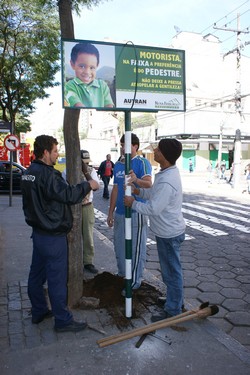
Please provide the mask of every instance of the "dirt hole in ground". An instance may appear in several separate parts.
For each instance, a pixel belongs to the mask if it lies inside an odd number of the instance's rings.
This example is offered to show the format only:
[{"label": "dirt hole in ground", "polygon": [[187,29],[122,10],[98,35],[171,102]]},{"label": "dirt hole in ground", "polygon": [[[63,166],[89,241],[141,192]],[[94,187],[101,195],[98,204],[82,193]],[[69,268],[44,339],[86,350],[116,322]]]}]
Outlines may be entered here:
[{"label": "dirt hole in ground", "polygon": [[[133,325],[131,319],[125,318],[125,299],[121,294],[121,293],[125,286],[125,282],[123,278],[108,272],[104,272],[97,275],[93,278],[89,280],[84,280],[83,285],[83,297],[90,297],[99,299],[99,304],[98,308],[105,308],[113,319],[115,325],[119,328],[121,328]],[[142,318],[145,313],[150,311],[149,307],[157,304],[158,297],[163,295],[154,287],[143,281],[139,290],[133,291],[132,302],[132,319]]]}]

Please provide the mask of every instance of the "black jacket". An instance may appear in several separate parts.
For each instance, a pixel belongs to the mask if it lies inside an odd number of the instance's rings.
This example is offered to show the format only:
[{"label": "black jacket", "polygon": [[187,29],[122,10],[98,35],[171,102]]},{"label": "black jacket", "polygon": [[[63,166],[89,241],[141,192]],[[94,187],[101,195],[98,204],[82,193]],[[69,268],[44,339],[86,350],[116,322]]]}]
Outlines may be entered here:
[{"label": "black jacket", "polygon": [[[106,165],[107,160],[104,160],[100,165],[98,169],[97,174],[101,176],[101,178],[103,177],[105,173]],[[110,177],[112,178],[113,177],[113,173],[114,163],[111,161],[110,161],[112,166],[111,175]]]},{"label": "black jacket", "polygon": [[73,186],[66,183],[59,171],[39,160],[34,160],[29,168],[25,172],[22,177],[21,187],[23,198],[23,207],[26,223],[35,229],[54,235],[61,235],[67,233],[71,230],[73,222],[73,218],[70,206],[71,205],[81,202],[85,195],[89,193],[91,189],[90,184],[86,181]]}]

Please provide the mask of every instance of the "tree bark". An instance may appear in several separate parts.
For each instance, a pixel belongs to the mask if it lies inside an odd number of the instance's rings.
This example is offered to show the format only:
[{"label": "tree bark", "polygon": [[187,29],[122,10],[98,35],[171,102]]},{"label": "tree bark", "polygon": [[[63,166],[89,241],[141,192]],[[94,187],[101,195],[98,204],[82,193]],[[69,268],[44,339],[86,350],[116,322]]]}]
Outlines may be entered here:
[{"label": "tree bark", "polygon": [[[68,274],[68,305],[71,307],[77,304],[82,295],[83,279],[83,263],[82,240],[82,231],[81,227],[82,219],[81,203],[70,207],[71,208],[74,220],[73,221],[73,227],[68,236],[69,259]],[[74,184],[80,181],[81,168],[80,153],[80,144],[78,130],[78,122],[80,111],[72,109],[66,109],[64,116],[64,132],[66,156],[66,172],[69,183]]]},{"label": "tree bark", "polygon": [[[83,281],[83,264],[82,241],[82,232],[81,227],[82,217],[81,204],[79,204],[71,207],[74,220],[72,229],[68,236],[69,261],[68,274],[68,303],[69,307],[76,306],[82,295]],[[66,158],[66,169],[67,179],[71,185],[80,182],[81,169],[80,150],[80,142],[79,138],[78,125],[80,110],[72,109],[65,109],[63,127],[64,131],[64,135]],[[74,39],[74,28],[71,4],[71,0],[61,0],[58,2],[61,31],[61,37],[63,38]]]}]

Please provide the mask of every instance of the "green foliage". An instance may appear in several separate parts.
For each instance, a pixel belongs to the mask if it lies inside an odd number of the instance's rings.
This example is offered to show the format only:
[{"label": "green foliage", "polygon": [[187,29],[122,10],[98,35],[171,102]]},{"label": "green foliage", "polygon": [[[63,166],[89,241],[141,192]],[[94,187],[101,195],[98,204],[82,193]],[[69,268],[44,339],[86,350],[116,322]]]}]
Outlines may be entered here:
[{"label": "green foliage", "polygon": [[[71,7],[72,11],[74,11],[78,14],[80,14],[80,10],[81,6],[84,6],[90,9],[94,6],[96,6],[103,2],[101,1],[103,0],[66,0],[72,2],[71,3]],[[64,2],[65,0],[39,0],[40,4],[44,6],[45,4],[52,9],[57,7],[59,4],[60,3]]]},{"label": "green foliage", "polygon": [[17,113],[15,121],[15,133],[18,137],[22,131],[24,133],[31,131],[31,124],[30,120],[24,117],[18,113]]},{"label": "green foliage", "polygon": [[23,132],[30,125],[26,118],[33,112],[35,99],[47,97],[45,89],[55,86],[54,78],[55,74],[60,68],[58,63],[60,51],[60,29],[58,17],[57,8],[53,10],[45,4],[42,8],[40,1],[36,0],[0,0],[0,109],[2,112],[2,119],[6,121],[11,121],[15,124],[17,114],[19,114],[18,125]]}]

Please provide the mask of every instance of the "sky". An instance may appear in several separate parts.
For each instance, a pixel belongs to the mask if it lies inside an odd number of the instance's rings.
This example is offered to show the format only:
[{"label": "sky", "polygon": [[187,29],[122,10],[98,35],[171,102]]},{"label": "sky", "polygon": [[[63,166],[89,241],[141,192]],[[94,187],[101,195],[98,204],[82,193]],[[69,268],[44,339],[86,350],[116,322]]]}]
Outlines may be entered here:
[{"label": "sky", "polygon": [[[210,33],[218,37],[221,42],[221,52],[226,53],[235,48],[237,44],[237,34],[228,29],[237,30],[237,14],[240,14],[240,21],[239,30],[244,31],[249,31],[250,25],[250,0],[111,0],[107,1],[103,0],[100,5],[89,10],[82,7],[81,16],[73,15],[75,32],[75,39],[122,43],[130,41],[137,45],[146,45],[160,47],[171,48],[172,38],[180,31],[195,32],[204,36]],[[41,100],[36,103],[37,110],[31,117],[34,132],[41,132],[41,126],[46,132],[46,122],[49,126],[54,110],[57,109],[57,117],[58,124],[62,124],[63,112],[61,108],[61,86],[48,91],[51,95],[49,99]],[[240,38],[242,44],[250,40],[250,34],[241,33]],[[250,43],[240,52],[250,58]],[[218,27],[228,31],[214,30],[214,23]],[[61,73],[57,73],[56,79],[60,81]],[[57,122],[52,125],[57,128]]]},{"label": "sky", "polygon": [[[240,25],[239,29],[243,31],[248,27],[250,32],[250,0],[107,0],[103,0],[101,5],[92,8],[92,10],[83,9],[80,17],[74,15],[75,35],[75,39],[81,39],[101,41],[108,41],[122,43],[125,41],[130,41],[138,45],[146,45],[168,47],[171,45],[172,38],[176,35],[176,30],[200,33],[204,36],[209,33],[216,35],[222,41],[222,52],[226,52],[236,47],[237,36],[236,32],[215,30],[213,27],[216,22],[216,27],[237,30],[237,14],[240,13]],[[241,33],[241,42],[250,41],[250,33],[246,34]],[[244,50],[250,58],[250,44]]]}]

